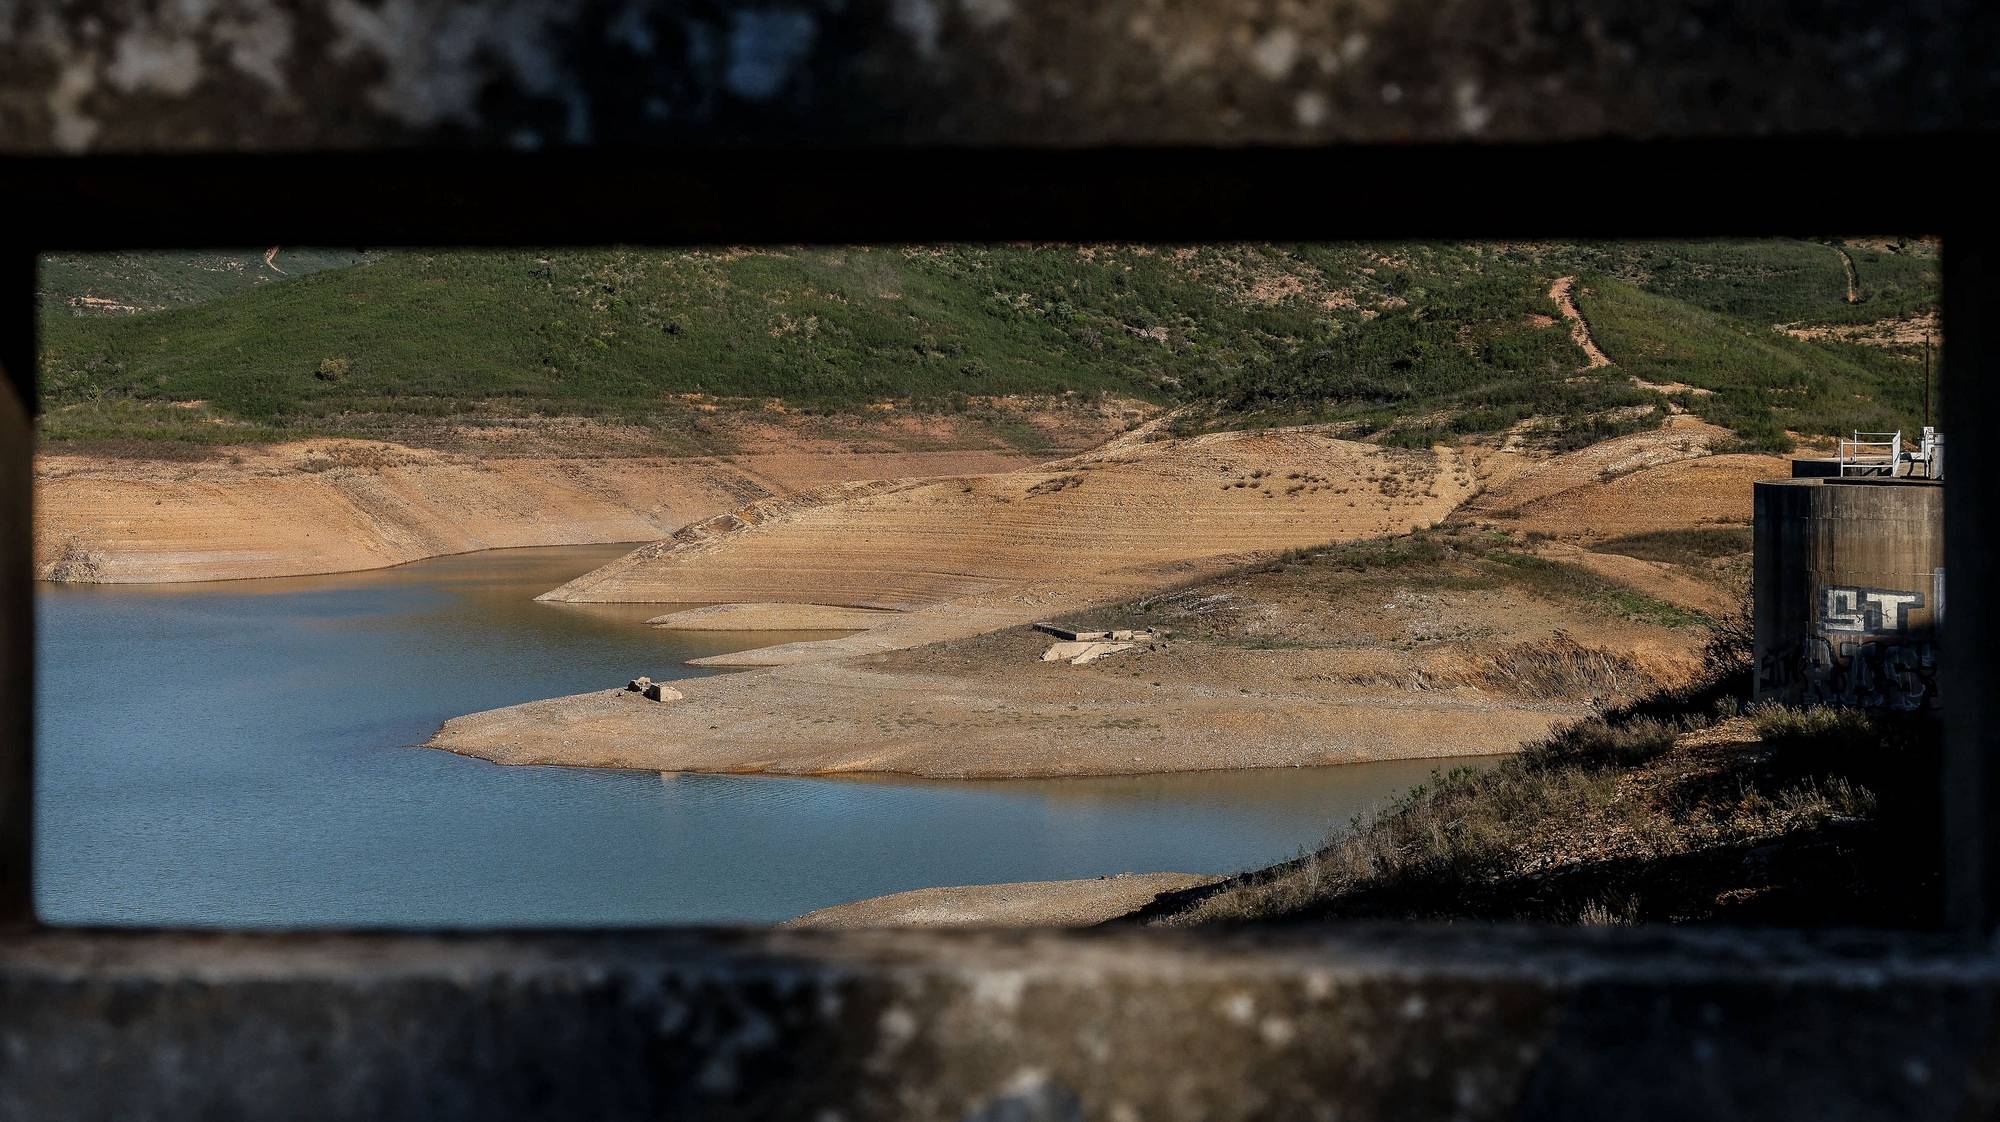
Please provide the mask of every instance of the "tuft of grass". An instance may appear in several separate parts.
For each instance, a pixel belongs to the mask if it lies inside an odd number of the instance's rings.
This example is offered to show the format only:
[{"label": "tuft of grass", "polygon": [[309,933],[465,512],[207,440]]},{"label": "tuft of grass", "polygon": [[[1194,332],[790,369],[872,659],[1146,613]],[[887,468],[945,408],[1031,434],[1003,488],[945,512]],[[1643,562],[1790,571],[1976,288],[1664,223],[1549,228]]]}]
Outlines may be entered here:
[{"label": "tuft of grass", "polygon": [[1658,688],[1662,684],[1639,660],[1628,653],[1580,645],[1561,631],[1545,641],[1514,643],[1481,658],[1468,682],[1482,688],[1518,697],[1553,700],[1636,697]]},{"label": "tuft of grass", "polygon": [[1652,761],[1672,748],[1678,735],[1688,728],[1688,723],[1644,715],[1615,722],[1599,714],[1571,724],[1524,750],[1518,759],[1522,769],[1545,772],[1573,768],[1595,771],[1630,767]]},{"label": "tuft of grass", "polygon": [[1763,739],[1781,750],[1812,750],[1845,754],[1857,748],[1867,749],[1878,743],[1880,736],[1877,719],[1860,710],[1818,706],[1800,708],[1777,705],[1764,705],[1752,709],[1748,717]]},{"label": "tuft of grass", "polygon": [[1629,897],[1622,902],[1616,903],[1610,901],[1594,900],[1588,901],[1579,910],[1574,923],[1579,926],[1630,926],[1640,922],[1637,901]]}]

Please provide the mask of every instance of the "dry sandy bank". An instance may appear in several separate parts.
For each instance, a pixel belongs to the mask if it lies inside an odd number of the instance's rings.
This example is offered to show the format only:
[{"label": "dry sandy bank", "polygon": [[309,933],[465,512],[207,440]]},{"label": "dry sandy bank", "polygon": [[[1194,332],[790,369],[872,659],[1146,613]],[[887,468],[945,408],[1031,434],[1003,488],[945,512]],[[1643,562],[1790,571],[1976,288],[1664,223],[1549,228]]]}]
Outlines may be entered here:
[{"label": "dry sandy bank", "polygon": [[371,441],[317,440],[242,449],[200,460],[153,460],[57,454],[37,458],[35,564],[42,579],[112,583],[191,581],[352,571],[489,548],[654,540],[689,522],[768,497],[848,479],[1008,470],[1030,462],[1026,456],[994,450],[865,453],[778,451],[721,458],[493,456],[440,452]]},{"label": "dry sandy bank", "polygon": [[715,632],[800,631],[848,631],[865,630],[882,624],[893,618],[895,613],[866,609],[807,604],[733,603],[708,605],[659,615],[646,620],[648,624],[670,630]]},{"label": "dry sandy bank", "polygon": [[1480,462],[1472,451],[1410,452],[1333,438],[1322,431],[1223,433],[1178,440],[1127,441],[1028,470],[961,478],[857,484],[755,504],[680,531],[546,595],[560,601],[663,603],[796,602],[906,611],[1019,586],[1223,555],[1287,549],[1405,531],[1442,519],[1480,487]]},{"label": "dry sandy bank", "polygon": [[1522,464],[1464,505],[1455,518],[1584,542],[1668,530],[1750,524],[1754,481],[1790,476],[1790,461],[1774,455],[1713,452],[1735,439],[1728,430],[1679,414],[1661,429],[1612,439],[1565,455]]},{"label": "dry sandy bank", "polygon": [[550,764],[674,771],[808,775],[890,773],[932,778],[1012,778],[1141,774],[1220,769],[1298,766],[1506,753],[1584,710],[1574,705],[1500,702],[1474,694],[1417,696],[1394,688],[1325,689],[1288,680],[1307,668],[1276,654],[1256,661],[1274,680],[1261,694],[1178,679],[1170,686],[1128,676],[1132,661],[1085,680],[1089,668],[1044,663],[1040,680],[935,674],[850,660],[675,682],[685,699],[662,706],[614,689],[541,701],[451,719],[428,744],[507,764]]},{"label": "dry sandy bank", "polygon": [[883,927],[1061,927],[1090,926],[1120,917],[1148,904],[1162,894],[1213,883],[1220,878],[1178,873],[1124,874],[1079,880],[940,887],[906,891],[819,909],[780,923],[780,927],[836,929]]}]

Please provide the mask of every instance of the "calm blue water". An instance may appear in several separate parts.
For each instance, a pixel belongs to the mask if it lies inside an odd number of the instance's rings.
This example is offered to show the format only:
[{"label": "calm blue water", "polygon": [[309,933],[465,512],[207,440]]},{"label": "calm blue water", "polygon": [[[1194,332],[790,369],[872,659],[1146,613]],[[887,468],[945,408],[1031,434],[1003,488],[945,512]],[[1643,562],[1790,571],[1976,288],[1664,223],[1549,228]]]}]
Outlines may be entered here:
[{"label": "calm blue water", "polygon": [[495,551],[355,575],[137,588],[44,586],[39,598],[37,897],[43,918],[61,924],[272,925],[579,925],[773,921],[826,905],[920,886],[1080,877],[1127,871],[1228,872],[1292,856],[1353,815],[1431,774],[1432,762],[1149,778],[960,783],[696,776],[564,768],[509,768],[415,747],[455,714],[616,684],[639,672],[666,679],[698,674],[685,659],[799,636],[701,636],[642,627],[662,607],[535,604],[531,597],[624,552],[616,546]]}]

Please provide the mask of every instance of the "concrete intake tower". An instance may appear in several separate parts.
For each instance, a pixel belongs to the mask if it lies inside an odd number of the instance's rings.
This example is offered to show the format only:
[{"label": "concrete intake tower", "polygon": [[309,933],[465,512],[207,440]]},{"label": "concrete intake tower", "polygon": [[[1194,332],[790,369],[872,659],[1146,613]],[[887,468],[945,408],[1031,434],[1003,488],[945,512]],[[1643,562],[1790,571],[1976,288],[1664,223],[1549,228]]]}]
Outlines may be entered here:
[{"label": "concrete intake tower", "polygon": [[1904,478],[1832,477],[1758,481],[1754,493],[1755,699],[1795,705],[1819,704],[1905,710],[1936,708],[1938,635],[1944,619],[1945,587],[1942,481]]}]

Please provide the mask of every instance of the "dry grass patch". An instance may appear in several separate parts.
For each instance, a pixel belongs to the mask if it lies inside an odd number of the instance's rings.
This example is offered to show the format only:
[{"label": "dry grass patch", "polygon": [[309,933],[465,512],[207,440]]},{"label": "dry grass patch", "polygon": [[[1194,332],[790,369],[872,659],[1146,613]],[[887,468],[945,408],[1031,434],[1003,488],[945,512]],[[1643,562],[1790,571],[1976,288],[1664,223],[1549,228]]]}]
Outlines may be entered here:
[{"label": "dry grass patch", "polygon": [[1453,918],[1570,923],[1730,921],[1790,925],[1931,926],[1939,920],[1934,827],[1936,729],[1925,720],[1839,710],[1762,708],[1740,716],[1726,691],[1714,687],[1579,721],[1492,770],[1446,770],[1370,818],[1357,820],[1316,853],[1162,902],[1134,917],[1158,924],[1255,923],[1340,917]]}]

